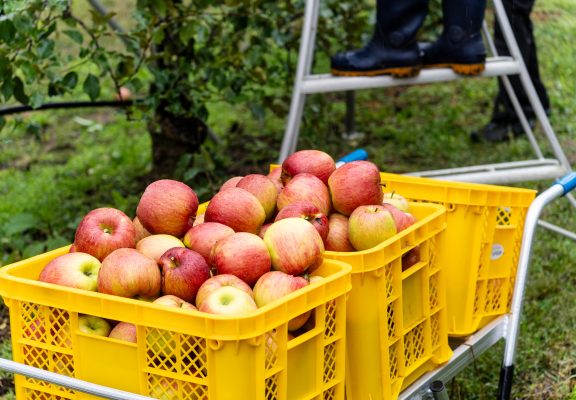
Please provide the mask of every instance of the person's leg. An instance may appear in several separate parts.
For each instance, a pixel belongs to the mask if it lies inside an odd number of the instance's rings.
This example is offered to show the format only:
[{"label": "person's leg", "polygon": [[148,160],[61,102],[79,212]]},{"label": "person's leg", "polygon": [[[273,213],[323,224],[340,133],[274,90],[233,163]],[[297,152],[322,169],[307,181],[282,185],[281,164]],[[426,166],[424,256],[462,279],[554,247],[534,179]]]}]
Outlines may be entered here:
[{"label": "person's leg", "polygon": [[334,75],[347,76],[368,76],[389,74],[400,77],[417,75],[421,67],[421,57],[415,37],[417,32],[425,18],[428,10],[428,0],[376,0],[376,24],[372,38],[362,49],[335,54],[331,60],[331,70]]},{"label": "person's leg", "polygon": [[481,32],[482,24],[486,7],[486,0],[443,0],[442,4],[443,14],[443,32],[436,42],[423,48],[423,61],[424,67],[449,67],[458,73],[468,75],[479,75],[484,69],[486,54]]},{"label": "person's leg", "polygon": [[[550,104],[546,89],[541,80],[539,70],[536,46],[533,34],[533,27],[530,16],[535,0],[503,0],[503,4],[512,27],[513,32],[528,71],[544,109],[549,110]],[[479,132],[472,132],[472,139],[482,139],[495,142],[509,140],[511,132],[515,137],[524,133],[515,111],[501,79],[498,78],[498,93],[495,99],[493,114],[490,123]],[[521,106],[529,121],[534,120],[534,113],[519,76],[513,75],[508,78]],[[510,55],[509,51],[500,27],[496,20],[494,27],[494,41],[498,55]]]}]

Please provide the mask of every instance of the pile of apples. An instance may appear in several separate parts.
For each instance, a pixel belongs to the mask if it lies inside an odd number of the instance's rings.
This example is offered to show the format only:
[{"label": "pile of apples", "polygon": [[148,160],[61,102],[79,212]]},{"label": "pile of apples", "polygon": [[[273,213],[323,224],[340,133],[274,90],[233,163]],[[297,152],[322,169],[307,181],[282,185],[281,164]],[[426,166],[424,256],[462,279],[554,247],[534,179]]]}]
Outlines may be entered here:
[{"label": "pile of apples", "polygon": [[[192,188],[180,181],[165,179],[150,183],[141,196],[133,219],[116,208],[97,208],[86,214],[77,227],[73,243],[68,253],[55,258],[44,267],[39,276],[40,281],[129,298],[139,299],[178,308],[221,315],[244,315],[323,278],[309,275],[321,264],[324,250],[347,252],[370,249],[414,223],[415,219],[408,211],[408,201],[398,194],[383,193],[378,166],[368,161],[353,161],[338,168],[330,155],[318,150],[302,150],[290,155],[280,167],[267,174],[255,174],[234,177],[225,182],[200,215],[198,197]],[[131,324],[119,323],[105,335],[135,341],[135,327]],[[294,331],[305,325],[310,312],[289,322],[289,330]],[[102,324],[96,317],[89,324]]]}]

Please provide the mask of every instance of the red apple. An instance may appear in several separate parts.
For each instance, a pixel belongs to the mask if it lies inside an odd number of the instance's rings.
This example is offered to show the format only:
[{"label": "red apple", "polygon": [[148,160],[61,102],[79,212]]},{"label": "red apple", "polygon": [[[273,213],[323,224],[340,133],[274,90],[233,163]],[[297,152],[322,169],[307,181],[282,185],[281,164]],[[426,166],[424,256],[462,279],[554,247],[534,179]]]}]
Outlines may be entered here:
[{"label": "red apple", "polygon": [[207,263],[210,263],[210,253],[212,248],[218,241],[235,233],[233,229],[223,224],[215,222],[205,222],[190,229],[185,235],[183,239],[184,245],[188,248],[195,251],[204,257]]},{"label": "red apple", "polygon": [[102,293],[115,295],[130,298],[140,297],[145,298],[152,298],[157,297],[160,292],[161,286],[161,274],[157,263],[151,258],[139,252],[138,250],[129,248],[121,248],[112,252],[103,260],[98,277],[98,291]]},{"label": "red apple", "polygon": [[156,234],[145,237],[136,243],[136,249],[145,255],[153,259],[158,263],[162,255],[169,249],[175,247],[185,247],[181,240],[174,236],[167,234]]},{"label": "red apple", "polygon": [[311,223],[316,229],[325,243],[329,231],[328,220],[326,215],[320,212],[316,206],[307,200],[303,200],[288,205],[282,208],[278,213],[274,221],[278,221],[282,219],[293,217],[301,218]]},{"label": "red apple", "polygon": [[216,289],[225,286],[232,286],[244,291],[253,297],[253,293],[251,287],[245,282],[241,279],[234,275],[230,274],[221,274],[213,276],[204,282],[199,289],[196,296],[196,306],[200,307],[205,298]]},{"label": "red apple", "polygon": [[277,205],[279,210],[280,210],[289,204],[305,200],[310,202],[316,206],[324,215],[329,215],[331,208],[331,202],[328,188],[320,179],[313,175],[306,173],[301,173],[291,178],[282,191],[278,196]]},{"label": "red apple", "polygon": [[349,217],[348,228],[349,239],[353,246],[357,250],[364,250],[369,249],[381,243],[387,239],[393,236],[397,233],[396,225],[392,214],[382,205],[369,205],[367,206],[360,206],[355,209]]},{"label": "red apple", "polygon": [[[254,299],[258,307],[262,307],[295,291],[308,285],[308,281],[302,277],[290,275],[280,271],[270,271],[261,276],[256,283],[253,290],[254,295]],[[288,330],[292,331],[300,328],[307,320],[310,314],[310,310],[299,316],[292,319],[288,322]]]},{"label": "red apple", "polygon": [[131,219],[120,210],[113,208],[97,208],[86,214],[77,227],[74,241],[75,251],[85,252],[94,256],[101,261],[109,254],[116,249],[126,247],[134,247],[135,243],[136,231]]},{"label": "red apple", "polygon": [[142,239],[146,237],[151,235],[151,233],[144,228],[137,216],[132,219],[136,231],[135,242],[136,243],[137,243]]},{"label": "red apple", "polygon": [[135,325],[131,323],[125,322],[119,322],[109,333],[108,337],[133,343],[137,343],[137,329]]},{"label": "red apple", "polygon": [[395,192],[383,192],[383,199],[382,204],[391,204],[400,210],[405,212],[409,212],[409,204],[408,200],[404,197]]},{"label": "red apple", "polygon": [[345,164],[334,171],[328,181],[333,208],[340,213],[348,216],[358,207],[364,205],[378,205],[382,204],[383,196],[380,180],[380,175],[378,167],[373,163],[369,161],[354,161]]},{"label": "red apple", "polygon": [[266,217],[264,209],[256,197],[246,190],[236,187],[218,192],[211,200],[206,209],[205,216],[205,222],[218,222],[230,227],[236,232],[244,232],[257,233],[264,222]]},{"label": "red apple", "polygon": [[175,295],[164,295],[159,297],[153,301],[153,303],[175,308],[179,308],[187,310],[197,310],[197,308],[194,304],[190,303],[179,297]]},{"label": "red apple", "polygon": [[61,255],[51,260],[41,271],[38,279],[43,282],[51,283],[74,288],[92,291],[96,291],[98,274],[101,267],[101,262],[96,258],[90,254],[79,252],[74,252]]},{"label": "red apple", "polygon": [[292,275],[300,275],[306,272],[312,272],[321,264],[324,251],[324,245],[321,237],[317,230],[308,222],[300,218],[286,218],[273,223],[264,234],[264,241],[270,254],[272,263],[272,268]]},{"label": "red apple", "polygon": [[111,327],[109,323],[106,319],[100,317],[89,315],[78,315],[78,329],[82,332],[88,334],[100,336],[108,336],[111,330]]},{"label": "red apple", "polygon": [[183,236],[192,224],[195,217],[199,204],[197,195],[189,186],[179,181],[167,179],[163,179],[153,182],[147,186],[138,203],[136,212],[137,216],[144,227],[153,234],[169,234],[178,237]]},{"label": "red apple", "polygon": [[271,269],[271,258],[267,248],[262,238],[254,234],[243,232],[237,232],[217,242],[212,249],[210,257],[210,264],[217,270],[218,274],[231,274],[238,277],[251,286],[255,283],[260,276]]},{"label": "red apple", "polygon": [[246,190],[254,195],[260,202],[265,212],[267,220],[271,218],[275,212],[278,193],[277,189],[273,182],[266,176],[261,174],[249,174],[238,181],[236,187]]},{"label": "red apple", "polygon": [[282,168],[281,167],[277,167],[268,173],[268,178],[273,182],[277,189],[277,191],[279,194],[282,190],[284,186],[281,179]]},{"label": "red apple", "polygon": [[210,276],[210,267],[203,257],[198,253],[184,247],[175,247],[166,251],[160,258],[159,263],[162,275],[161,290],[163,294],[174,295],[190,303],[194,303],[197,292],[199,288]]},{"label": "red apple", "polygon": [[391,213],[396,225],[397,232],[400,232],[414,224],[416,221],[415,217],[410,213],[402,211],[393,205],[389,203],[384,203],[383,206]]},{"label": "red apple", "polygon": [[287,157],[282,164],[281,180],[285,184],[293,177],[300,173],[308,173],[316,176],[327,185],[329,176],[333,173],[336,168],[335,162],[331,156],[323,151],[315,150],[300,150]]},{"label": "red apple", "polygon": [[76,246],[73,244],[71,244],[68,251],[70,253],[76,252]]},{"label": "red apple", "polygon": [[327,237],[325,241],[325,247],[327,251],[346,252],[353,252],[355,249],[350,242],[348,234],[348,217],[338,213],[332,213],[328,219],[329,228]]},{"label": "red apple", "polygon": [[249,313],[257,309],[257,307],[251,295],[242,290],[232,286],[223,286],[218,288],[208,295],[201,304],[199,310],[205,312],[214,314],[239,316]]},{"label": "red apple", "polygon": [[419,262],[421,258],[420,253],[420,248],[421,247],[417,246],[406,252],[402,257],[402,272]]},{"label": "red apple", "polygon": [[221,191],[232,187],[236,187],[238,182],[244,177],[242,176],[235,176],[231,178],[230,178],[226,181],[220,186],[219,191]]}]

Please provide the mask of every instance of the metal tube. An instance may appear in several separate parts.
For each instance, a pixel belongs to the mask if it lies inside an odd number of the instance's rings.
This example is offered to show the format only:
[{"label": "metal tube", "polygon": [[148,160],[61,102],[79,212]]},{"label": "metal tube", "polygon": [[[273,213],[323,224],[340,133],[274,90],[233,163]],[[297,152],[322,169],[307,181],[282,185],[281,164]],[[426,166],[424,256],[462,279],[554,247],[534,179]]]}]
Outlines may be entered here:
[{"label": "metal tube", "polygon": [[151,400],[152,398],[95,384],[78,379],[62,375],[12,361],[0,358],[0,370],[4,370],[9,372],[26,376],[32,378],[41,380],[82,392],[105,398],[117,400]]},{"label": "metal tube", "polygon": [[432,394],[434,400],[449,400],[448,394],[446,390],[445,386],[443,382],[439,380],[437,380],[430,383],[430,390]]}]

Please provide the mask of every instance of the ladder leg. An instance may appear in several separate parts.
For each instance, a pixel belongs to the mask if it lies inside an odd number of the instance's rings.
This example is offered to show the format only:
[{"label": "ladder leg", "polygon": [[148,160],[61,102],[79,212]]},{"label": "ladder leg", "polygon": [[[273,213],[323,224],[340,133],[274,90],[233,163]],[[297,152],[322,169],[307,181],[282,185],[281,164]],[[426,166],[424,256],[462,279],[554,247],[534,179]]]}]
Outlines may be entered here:
[{"label": "ladder leg", "polygon": [[292,97],[289,115],[283,139],[278,162],[281,163],[292,153],[296,150],[300,126],[306,94],[302,92],[301,85],[306,76],[310,74],[312,65],[318,19],[319,5],[319,0],[307,0],[305,10],[297,68]]},{"label": "ladder leg", "polygon": [[518,63],[520,72],[519,76],[527,96],[548,140],[557,159],[567,172],[571,171],[571,166],[555,134],[532,82],[529,74],[525,65],[505,10],[501,0],[493,0],[495,14],[498,22],[502,30],[503,35],[511,55]]}]

